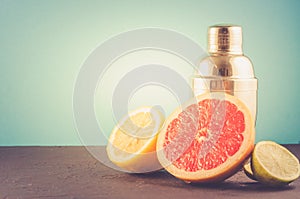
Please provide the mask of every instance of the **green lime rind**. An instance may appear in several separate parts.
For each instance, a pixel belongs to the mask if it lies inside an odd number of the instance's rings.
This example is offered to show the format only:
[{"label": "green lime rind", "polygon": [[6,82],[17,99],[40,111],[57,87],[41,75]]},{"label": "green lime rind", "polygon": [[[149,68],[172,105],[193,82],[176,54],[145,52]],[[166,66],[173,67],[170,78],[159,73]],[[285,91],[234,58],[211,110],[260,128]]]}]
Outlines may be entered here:
[{"label": "green lime rind", "polygon": [[[264,141],[257,143],[252,154],[251,164],[251,168],[253,172],[253,176],[261,183],[267,186],[276,187],[281,186],[285,186],[299,178],[300,172],[300,166],[299,161],[289,150],[282,146],[274,142],[270,141]],[[271,152],[270,148],[274,149]],[[293,173],[290,171],[293,170]]]}]

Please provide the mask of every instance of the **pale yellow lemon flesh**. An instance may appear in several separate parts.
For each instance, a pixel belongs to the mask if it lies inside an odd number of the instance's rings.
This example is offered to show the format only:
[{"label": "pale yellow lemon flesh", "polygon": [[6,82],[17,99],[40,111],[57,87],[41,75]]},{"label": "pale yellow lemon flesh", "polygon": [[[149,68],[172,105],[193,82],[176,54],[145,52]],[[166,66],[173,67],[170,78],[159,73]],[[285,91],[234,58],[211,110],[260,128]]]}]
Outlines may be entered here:
[{"label": "pale yellow lemon flesh", "polygon": [[107,153],[110,160],[116,165],[128,172],[141,173],[150,172],[156,170],[161,169],[161,166],[158,161],[156,155],[156,142],[158,133],[162,126],[164,121],[164,117],[162,113],[158,110],[151,107],[143,107],[131,112],[122,119],[119,123],[113,130],[110,136],[109,141],[107,147]]}]

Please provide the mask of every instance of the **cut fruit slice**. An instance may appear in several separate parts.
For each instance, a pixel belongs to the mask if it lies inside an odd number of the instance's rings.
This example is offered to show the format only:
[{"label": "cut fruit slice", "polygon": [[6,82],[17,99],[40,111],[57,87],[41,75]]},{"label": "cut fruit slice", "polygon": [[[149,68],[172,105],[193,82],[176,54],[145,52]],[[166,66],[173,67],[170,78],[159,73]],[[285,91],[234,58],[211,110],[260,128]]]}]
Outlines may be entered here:
[{"label": "cut fruit slice", "polygon": [[274,142],[270,141],[262,141],[257,143],[254,149],[252,156],[252,170],[255,178],[260,182],[266,185],[271,186],[279,186],[286,185],[295,180],[299,177],[300,173],[300,167],[298,158],[293,155],[289,150],[282,146]]},{"label": "cut fruit slice", "polygon": [[116,165],[128,172],[141,173],[149,172],[157,170],[162,168],[157,159],[156,152],[156,144],[158,133],[163,125],[164,121],[164,117],[162,113],[158,110],[153,107],[142,107],[132,112],[125,116],[113,130],[110,136],[108,144],[106,149],[109,159]]},{"label": "cut fruit slice", "polygon": [[168,117],[162,130],[158,137],[157,146],[158,159],[165,169],[174,176],[187,182],[212,182],[221,181],[229,177],[241,168],[246,158],[248,158],[252,151],[254,146],[254,137],[255,139],[254,125],[250,112],[246,106],[240,100],[233,96],[220,92],[213,92],[200,95],[195,99],[190,100],[183,108],[179,107]]},{"label": "cut fruit slice", "polygon": [[257,181],[257,180],[254,176],[251,166],[251,162],[247,162],[249,163],[244,164],[243,169],[245,174],[251,179]]}]

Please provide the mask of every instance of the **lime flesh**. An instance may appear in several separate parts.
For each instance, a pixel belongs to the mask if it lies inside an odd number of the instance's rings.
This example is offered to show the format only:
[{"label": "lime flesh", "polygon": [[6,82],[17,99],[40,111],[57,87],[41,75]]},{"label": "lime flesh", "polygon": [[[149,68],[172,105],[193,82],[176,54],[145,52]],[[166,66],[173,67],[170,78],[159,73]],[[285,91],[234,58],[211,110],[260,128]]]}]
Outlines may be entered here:
[{"label": "lime flesh", "polygon": [[251,165],[253,173],[254,178],[260,182],[266,185],[271,186],[282,186],[287,185],[295,180],[299,177],[300,173],[300,167],[298,158],[293,155],[289,150],[282,146],[274,142],[270,141],[264,141],[257,143],[252,154],[252,158]]}]

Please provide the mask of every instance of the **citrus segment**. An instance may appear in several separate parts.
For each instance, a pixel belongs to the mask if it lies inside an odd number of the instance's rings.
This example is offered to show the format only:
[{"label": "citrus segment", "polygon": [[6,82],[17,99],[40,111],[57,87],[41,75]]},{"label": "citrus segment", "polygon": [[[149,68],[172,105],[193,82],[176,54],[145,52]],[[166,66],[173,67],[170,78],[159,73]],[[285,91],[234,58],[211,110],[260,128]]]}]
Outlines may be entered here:
[{"label": "citrus segment", "polygon": [[298,158],[293,155],[289,150],[282,146],[274,142],[270,141],[264,141],[257,143],[253,152],[252,157],[252,168],[255,178],[262,183],[271,186],[277,186],[286,185],[295,180],[299,177],[300,173],[300,167]]},{"label": "citrus segment", "polygon": [[142,107],[132,112],[125,116],[113,130],[110,136],[109,141],[107,147],[107,153],[110,160],[116,165],[125,170],[129,172],[141,173],[146,172],[150,172],[161,168],[156,156],[156,142],[158,133],[162,126],[164,121],[164,117],[162,113],[154,108],[148,107]]},{"label": "citrus segment", "polygon": [[158,138],[157,148],[158,158],[162,165],[173,175],[186,181],[204,182],[217,181],[223,180],[233,174],[250,154],[254,146],[254,125],[249,111],[245,105],[235,97],[224,93],[215,92],[197,96],[197,100],[192,100],[188,102],[184,109],[179,108],[166,120],[165,125]]},{"label": "citrus segment", "polygon": [[247,162],[249,163],[244,164],[243,169],[245,174],[251,179],[257,181],[257,180],[254,176],[251,166],[251,162]]}]

